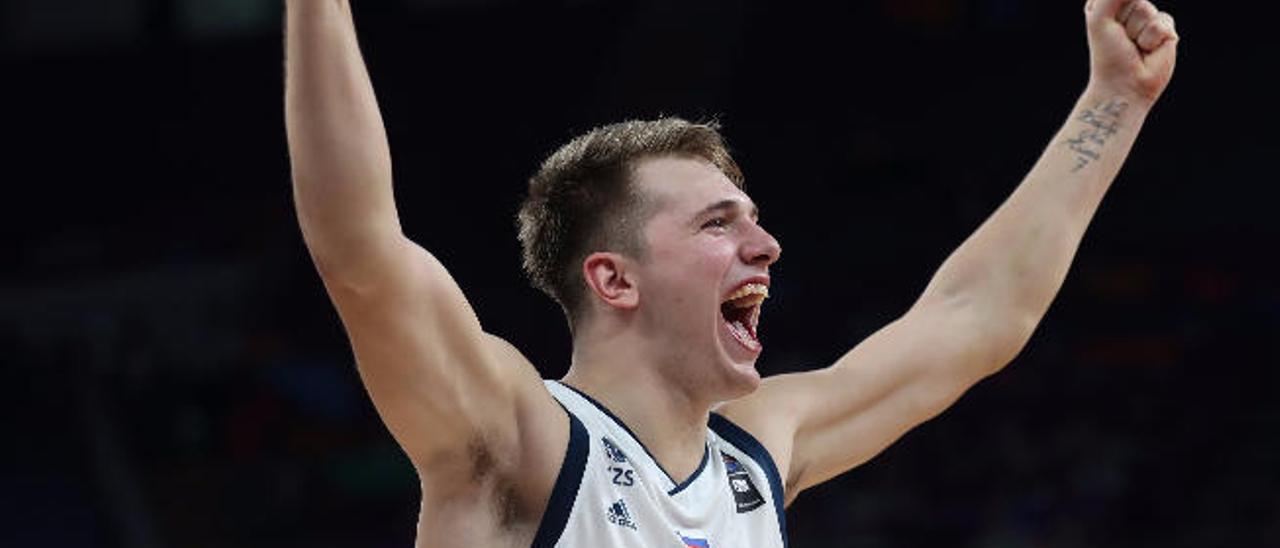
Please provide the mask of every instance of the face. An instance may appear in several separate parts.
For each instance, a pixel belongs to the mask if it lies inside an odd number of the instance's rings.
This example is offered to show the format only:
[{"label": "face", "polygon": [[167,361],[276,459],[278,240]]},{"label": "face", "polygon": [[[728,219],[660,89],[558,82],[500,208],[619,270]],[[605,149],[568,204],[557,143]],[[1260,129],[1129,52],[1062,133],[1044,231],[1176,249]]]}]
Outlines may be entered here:
[{"label": "face", "polygon": [[670,373],[684,376],[700,390],[712,391],[720,399],[731,399],[753,391],[761,381],[754,364],[762,349],[757,333],[760,305],[767,295],[769,266],[780,257],[780,244],[758,224],[757,210],[750,198],[713,165],[701,160],[674,158],[648,159],[637,166],[634,180],[638,191],[651,202],[652,214],[643,227],[647,255],[635,265],[639,289],[640,325],[666,355],[659,362],[678,365],[679,370]]}]

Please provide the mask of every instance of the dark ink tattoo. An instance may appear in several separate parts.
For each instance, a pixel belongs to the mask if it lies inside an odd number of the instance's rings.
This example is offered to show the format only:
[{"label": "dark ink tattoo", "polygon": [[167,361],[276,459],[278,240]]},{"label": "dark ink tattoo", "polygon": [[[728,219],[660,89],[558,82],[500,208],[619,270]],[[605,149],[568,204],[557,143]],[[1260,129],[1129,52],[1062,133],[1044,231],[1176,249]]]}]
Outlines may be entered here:
[{"label": "dark ink tattoo", "polygon": [[1076,153],[1076,163],[1071,172],[1077,172],[1101,157],[1102,149],[1106,142],[1120,130],[1120,118],[1129,107],[1128,103],[1117,99],[1113,99],[1086,110],[1074,119],[1087,125],[1075,138],[1068,138],[1065,143],[1070,150]]}]

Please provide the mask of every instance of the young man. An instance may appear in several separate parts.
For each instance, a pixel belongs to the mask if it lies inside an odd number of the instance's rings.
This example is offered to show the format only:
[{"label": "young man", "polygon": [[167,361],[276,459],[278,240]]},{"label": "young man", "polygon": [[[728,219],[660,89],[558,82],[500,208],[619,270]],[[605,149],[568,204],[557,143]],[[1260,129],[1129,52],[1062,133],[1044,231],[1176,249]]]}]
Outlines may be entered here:
[{"label": "young man", "polygon": [[393,200],[389,149],[345,0],[288,0],[286,116],[298,216],[309,250],[347,329],[365,385],[382,417],[418,470],[422,493],[418,546],[785,546],[784,506],[804,490],[863,463],[913,427],[942,411],[974,383],[1000,369],[1021,350],[1062,283],[1083,232],[1173,71],[1177,39],[1172,18],[1144,0],[1090,0],[1084,8],[1092,63],[1090,82],[1065,125],[1010,198],[946,260],[911,309],[822,370],[761,379],[753,366],[761,348],[755,329],[780,244],[757,223],[755,207],[740,185],[741,176],[713,128],[672,119],[609,125],[574,140],[548,159],[534,179],[520,216],[526,268],[535,283],[563,305],[573,331],[573,356],[569,374],[560,381],[543,381],[517,349],[484,331],[457,285],[436,258],[403,236]]}]

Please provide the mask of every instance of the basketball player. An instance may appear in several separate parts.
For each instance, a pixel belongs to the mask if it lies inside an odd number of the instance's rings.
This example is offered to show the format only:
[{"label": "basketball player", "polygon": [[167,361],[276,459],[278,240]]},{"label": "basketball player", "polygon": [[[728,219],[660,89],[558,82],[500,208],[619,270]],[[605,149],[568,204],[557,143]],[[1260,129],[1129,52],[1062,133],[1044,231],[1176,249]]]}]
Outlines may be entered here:
[{"label": "basketball player", "polygon": [[442,263],[403,235],[393,199],[389,148],[345,0],[288,0],[286,117],[298,217],[309,251],[347,330],[362,378],[381,416],[418,471],[422,493],[417,546],[552,547],[777,547],[786,545],[784,507],[803,491],[865,462],[916,425],[940,413],[974,383],[1000,369],[1021,350],[1059,289],[1087,225],[1173,72],[1177,39],[1172,18],[1145,0],[1090,0],[1084,8],[1091,63],[1090,80],[1066,123],[1015,192],[944,262],[911,308],[824,369],[761,379],[753,365],[762,349],[756,330],[780,245],[760,224],[739,172],[714,128],[673,119],[606,125],[574,140],[549,157],[533,178],[519,220],[527,273],[566,311],[573,337],[571,369],[560,381],[544,381],[517,349],[485,331]]}]

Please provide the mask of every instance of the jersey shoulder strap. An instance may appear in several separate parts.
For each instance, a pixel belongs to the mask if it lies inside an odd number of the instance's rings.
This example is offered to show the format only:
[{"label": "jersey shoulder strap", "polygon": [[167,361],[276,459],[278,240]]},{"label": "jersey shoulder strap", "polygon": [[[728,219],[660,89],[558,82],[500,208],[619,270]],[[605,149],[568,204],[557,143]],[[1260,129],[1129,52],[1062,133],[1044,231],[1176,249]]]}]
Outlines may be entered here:
[{"label": "jersey shoulder strap", "polygon": [[589,451],[589,436],[584,425],[574,412],[566,408],[570,423],[570,436],[565,455],[533,542],[531,548],[554,548],[562,535],[573,509],[585,470]]}]

